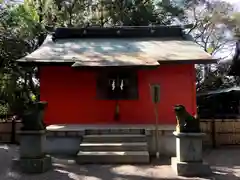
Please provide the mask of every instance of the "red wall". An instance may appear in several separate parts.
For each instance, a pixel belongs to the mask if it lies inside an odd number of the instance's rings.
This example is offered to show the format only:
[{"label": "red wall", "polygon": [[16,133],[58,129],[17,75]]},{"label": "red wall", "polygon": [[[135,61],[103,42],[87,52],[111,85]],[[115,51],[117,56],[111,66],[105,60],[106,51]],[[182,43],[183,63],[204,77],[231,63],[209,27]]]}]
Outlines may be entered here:
[{"label": "red wall", "polygon": [[40,89],[41,99],[49,102],[46,114],[45,121],[48,124],[84,124],[101,123],[149,124],[153,124],[155,120],[153,105],[151,101],[149,83],[159,83],[161,87],[161,101],[158,106],[159,112],[159,123],[166,124],[175,124],[176,122],[173,107],[176,104],[184,104],[190,113],[195,114],[196,108],[195,71],[194,65],[187,64],[185,65],[161,65],[158,69],[152,70],[139,70],[138,75],[139,99],[137,100],[120,101],[120,120],[116,122],[113,120],[115,107],[115,101],[107,100],[100,100],[96,99],[96,76],[97,74],[92,71],[77,70],[70,67],[57,66],[41,67],[40,70]]}]

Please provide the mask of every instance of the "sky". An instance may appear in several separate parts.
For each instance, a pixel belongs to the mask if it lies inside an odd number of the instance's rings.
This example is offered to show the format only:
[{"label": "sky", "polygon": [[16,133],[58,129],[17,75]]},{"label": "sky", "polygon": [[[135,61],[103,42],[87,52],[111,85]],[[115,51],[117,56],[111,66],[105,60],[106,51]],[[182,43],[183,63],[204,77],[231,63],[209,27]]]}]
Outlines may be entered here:
[{"label": "sky", "polygon": [[[228,2],[234,5],[236,10],[236,11],[240,12],[240,0],[222,0]],[[232,56],[234,54],[235,50],[229,49],[230,50],[223,51],[218,54],[217,57],[225,56],[229,54],[230,52],[231,55],[229,56]],[[229,60],[229,58],[225,58],[228,60]]]},{"label": "sky", "polygon": [[240,4],[240,0],[224,0],[224,1],[232,3],[238,3],[239,2]]},{"label": "sky", "polygon": [[240,11],[240,0],[222,0],[228,2],[235,5],[236,6],[236,10]]}]

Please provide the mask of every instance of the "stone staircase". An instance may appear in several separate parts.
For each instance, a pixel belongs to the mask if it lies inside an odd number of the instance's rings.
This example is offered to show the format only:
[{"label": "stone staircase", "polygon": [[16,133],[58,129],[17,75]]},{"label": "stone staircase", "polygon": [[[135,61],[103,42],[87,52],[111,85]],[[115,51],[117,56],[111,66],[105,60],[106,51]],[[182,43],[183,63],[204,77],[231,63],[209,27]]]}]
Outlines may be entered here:
[{"label": "stone staircase", "polygon": [[148,147],[146,137],[144,130],[140,129],[100,129],[96,130],[85,130],[85,134],[82,142],[80,145],[80,149],[77,155],[76,163],[81,164],[90,164],[88,163],[97,164],[124,164],[145,163],[149,163],[149,158]]}]

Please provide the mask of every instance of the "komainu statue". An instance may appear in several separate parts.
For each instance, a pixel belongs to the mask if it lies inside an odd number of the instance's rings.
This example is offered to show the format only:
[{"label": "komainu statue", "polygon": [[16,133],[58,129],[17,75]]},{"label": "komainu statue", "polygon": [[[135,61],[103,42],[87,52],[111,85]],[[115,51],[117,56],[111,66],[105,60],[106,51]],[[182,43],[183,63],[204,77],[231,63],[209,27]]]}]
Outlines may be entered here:
[{"label": "komainu statue", "polygon": [[183,105],[175,105],[174,110],[176,115],[177,123],[176,131],[179,132],[192,133],[196,133],[201,132],[200,128],[200,124],[199,119],[194,117],[188,113]]},{"label": "komainu statue", "polygon": [[46,128],[46,127],[43,121],[44,113],[45,109],[47,105],[47,102],[37,102],[33,104],[32,104],[31,108],[26,112],[23,114],[22,119],[22,123],[23,125],[22,130],[31,131],[45,130]]}]

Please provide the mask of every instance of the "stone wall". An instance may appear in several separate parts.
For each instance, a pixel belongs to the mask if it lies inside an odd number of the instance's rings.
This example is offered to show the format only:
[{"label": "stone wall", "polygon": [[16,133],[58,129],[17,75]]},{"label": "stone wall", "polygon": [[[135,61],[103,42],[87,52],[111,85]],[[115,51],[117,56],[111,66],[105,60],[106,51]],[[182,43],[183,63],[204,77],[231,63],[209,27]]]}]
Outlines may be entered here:
[{"label": "stone wall", "polygon": [[72,155],[76,155],[79,150],[79,146],[82,140],[83,134],[84,136],[84,131],[48,131],[47,134],[47,138],[45,146],[45,152],[47,152],[49,154],[57,154]]},{"label": "stone wall", "polygon": [[[63,154],[76,155],[83,136],[87,131],[83,130],[77,131],[68,130],[64,129],[66,130],[48,130],[47,137],[46,147],[46,151],[51,154]],[[159,141],[158,145],[159,149],[161,155],[170,156],[171,156],[175,155],[176,147],[176,141],[174,135],[173,137],[173,132],[175,129],[175,125],[160,125],[158,128]],[[150,155],[155,155],[156,153],[156,140],[155,129],[153,125],[145,127],[145,132],[147,136],[148,145],[149,147],[149,151]],[[128,126],[130,127],[125,127],[121,131],[122,133],[127,132],[133,132],[137,131],[142,128],[138,127],[134,127]],[[114,129],[109,128],[106,127],[106,131],[114,131]],[[97,130],[91,130],[92,133],[96,131],[99,131]],[[115,130],[119,131],[120,130],[116,129]]]},{"label": "stone wall", "polygon": [[[161,127],[158,131],[158,149],[161,155],[169,156],[170,157],[175,155],[176,153],[176,142],[175,138],[173,134],[174,129],[175,131],[175,127],[176,126],[172,127],[172,131],[171,129],[161,129]],[[157,142],[156,141],[156,137],[155,130],[153,129],[149,130],[147,130],[146,135],[147,133],[147,138],[148,142],[149,150],[150,155],[155,155],[157,150],[156,147]]]}]

